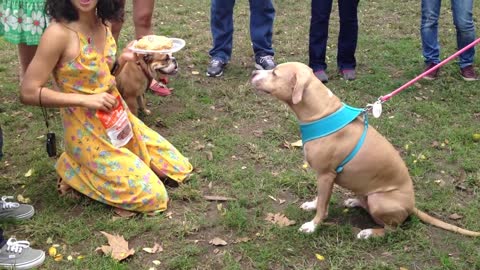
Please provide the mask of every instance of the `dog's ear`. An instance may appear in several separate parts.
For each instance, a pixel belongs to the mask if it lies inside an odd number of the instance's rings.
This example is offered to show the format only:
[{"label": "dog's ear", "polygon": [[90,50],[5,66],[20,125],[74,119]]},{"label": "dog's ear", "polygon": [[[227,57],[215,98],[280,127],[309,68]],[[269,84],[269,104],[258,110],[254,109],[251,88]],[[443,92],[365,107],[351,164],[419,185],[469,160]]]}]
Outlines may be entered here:
[{"label": "dog's ear", "polygon": [[292,94],[292,100],[293,104],[297,104],[302,100],[304,92],[307,82],[307,76],[302,76],[302,74],[298,73],[298,72],[294,74],[293,79],[295,82]]}]

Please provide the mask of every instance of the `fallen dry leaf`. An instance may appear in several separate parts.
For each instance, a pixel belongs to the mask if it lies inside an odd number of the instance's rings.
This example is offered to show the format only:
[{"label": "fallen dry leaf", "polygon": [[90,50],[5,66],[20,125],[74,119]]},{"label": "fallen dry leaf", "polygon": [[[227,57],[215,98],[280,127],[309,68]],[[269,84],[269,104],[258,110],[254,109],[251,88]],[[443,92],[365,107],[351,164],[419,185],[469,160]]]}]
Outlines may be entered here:
[{"label": "fallen dry leaf", "polygon": [[192,71],[192,73],[191,71],[192,75],[197,75],[200,73],[197,71]]},{"label": "fallen dry leaf", "polygon": [[23,176],[28,177],[32,176],[33,172],[33,169],[29,169],[25,174],[25,175]]},{"label": "fallen dry leaf", "polygon": [[289,149],[291,148],[291,144],[287,141],[284,141],[281,145],[280,147],[284,148]]},{"label": "fallen dry leaf", "polygon": [[194,146],[194,150],[199,151],[199,150],[203,150],[205,147],[205,145],[204,144],[200,144],[197,140],[196,142],[195,140],[196,146]]},{"label": "fallen dry leaf", "polygon": [[302,147],[303,145],[302,140],[299,140],[290,144],[292,145],[290,146],[295,147]]},{"label": "fallen dry leaf", "polygon": [[265,219],[265,220],[278,225],[281,227],[289,226],[295,224],[296,222],[292,220],[290,220],[284,215],[280,213],[272,214],[274,213],[268,213],[266,218]]},{"label": "fallen dry leaf", "polygon": [[124,238],[124,237],[117,234],[118,235],[112,235],[108,233],[101,231],[102,234],[107,238],[109,246],[104,245],[96,249],[100,249],[104,254],[109,255],[114,259],[120,261],[134,254],[136,250],[132,249],[129,249],[128,244],[128,243]]},{"label": "fallen dry leaf", "polygon": [[151,248],[143,248],[142,250],[148,253],[153,254],[158,253],[163,251],[162,245],[161,247],[158,243],[155,242],[154,246]]},{"label": "fallen dry leaf", "polygon": [[253,133],[254,136],[258,137],[262,137],[263,135],[263,131],[261,130],[254,130]]},{"label": "fallen dry leaf", "polygon": [[21,194],[17,195],[17,201],[22,203],[27,204],[31,203],[31,202],[30,198],[26,198],[22,195]]},{"label": "fallen dry leaf", "polygon": [[433,181],[440,186],[442,187],[446,185],[444,184],[446,184],[444,180],[440,179]]},{"label": "fallen dry leaf", "polygon": [[207,160],[211,161],[212,159],[213,161],[213,153],[210,151],[206,151],[205,153]]},{"label": "fallen dry leaf", "polygon": [[324,256],[323,256],[319,254],[315,254],[316,258],[320,261],[321,261],[325,260]]},{"label": "fallen dry leaf", "polygon": [[162,263],[158,260],[155,260],[151,262],[153,263],[153,264],[157,266],[161,264]]},{"label": "fallen dry leaf", "polygon": [[276,198],[270,195],[268,195],[269,198],[276,202],[278,201]]},{"label": "fallen dry leaf", "polygon": [[308,162],[304,162],[302,166],[303,169],[307,169],[309,166]]},{"label": "fallen dry leaf", "polygon": [[408,270],[408,268],[402,267],[400,267],[399,270]]},{"label": "fallen dry leaf", "polygon": [[463,218],[464,217],[456,213],[452,214],[448,217],[453,220],[458,220]]},{"label": "fallen dry leaf", "polygon": [[208,195],[205,195],[203,196],[205,200],[210,201],[233,201],[237,200],[235,198],[220,196],[210,195],[212,196]]},{"label": "fallen dry leaf", "polygon": [[56,254],[58,255],[54,256],[54,260],[58,262],[63,260],[63,255],[61,254]]},{"label": "fallen dry leaf", "polygon": [[119,208],[114,208],[114,213],[123,218],[127,218],[135,216],[136,214],[137,213],[133,212],[123,209]]},{"label": "fallen dry leaf", "polygon": [[215,246],[224,246],[228,244],[225,240],[224,240],[220,238],[217,237],[213,238],[213,239],[209,241],[209,243]]},{"label": "fallen dry leaf", "polygon": [[57,255],[57,250],[56,248],[52,246],[52,247],[49,248],[48,251],[49,256],[54,257]]},{"label": "fallen dry leaf", "polygon": [[243,238],[239,238],[234,241],[234,243],[245,243],[250,241],[251,239],[248,237],[241,237]]}]

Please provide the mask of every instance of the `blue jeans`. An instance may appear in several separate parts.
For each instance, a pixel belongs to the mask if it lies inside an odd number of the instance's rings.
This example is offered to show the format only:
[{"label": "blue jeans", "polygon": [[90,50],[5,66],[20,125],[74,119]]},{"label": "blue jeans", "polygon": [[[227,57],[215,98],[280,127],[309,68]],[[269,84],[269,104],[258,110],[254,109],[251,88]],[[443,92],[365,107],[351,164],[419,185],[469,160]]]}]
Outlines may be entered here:
[{"label": "blue jeans", "polygon": [[[327,45],[329,21],[332,8],[332,4],[333,0],[311,0],[311,15],[309,39],[309,65],[314,71],[321,70],[325,70],[327,66],[325,59]],[[358,24],[357,11],[359,0],[338,0],[338,4],[340,21],[340,30],[338,39],[337,66],[338,69],[355,69],[356,65],[355,53],[357,45],[358,31]]]},{"label": "blue jeans", "polygon": [[[440,46],[438,40],[438,21],[440,12],[441,0],[422,0],[421,5],[421,29],[422,51],[426,64],[434,63],[436,64],[440,62]],[[473,4],[473,0],[451,0],[452,11],[453,15],[453,21],[456,29],[457,49],[460,50],[475,40],[475,28],[472,16]],[[459,64],[461,69],[474,63],[475,50],[473,46],[472,48],[459,55]]]},{"label": "blue jeans", "polygon": [[[213,41],[213,48],[209,51],[209,55],[213,58],[218,58],[225,62],[229,61],[232,53],[233,35],[234,28],[233,25],[233,11],[236,0],[211,0],[211,18],[210,22]],[[272,35],[273,23],[275,15],[275,9],[271,0],[249,0],[250,8],[250,34],[254,52],[256,57],[267,55],[274,55],[274,51],[272,47]]]},{"label": "blue jeans", "polygon": [[0,228],[0,248],[2,248],[5,244],[7,240],[4,239],[3,233],[3,229]]}]

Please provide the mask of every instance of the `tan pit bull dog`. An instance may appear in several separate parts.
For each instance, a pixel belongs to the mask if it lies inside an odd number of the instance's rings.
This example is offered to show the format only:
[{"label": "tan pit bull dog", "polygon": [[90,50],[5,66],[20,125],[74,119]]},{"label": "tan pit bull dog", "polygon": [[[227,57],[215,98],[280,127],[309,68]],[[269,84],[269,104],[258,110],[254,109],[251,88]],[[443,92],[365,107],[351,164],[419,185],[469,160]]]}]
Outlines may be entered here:
[{"label": "tan pit bull dog", "polygon": [[133,114],[138,115],[138,108],[147,115],[151,114],[151,111],[146,108],[145,92],[149,87],[153,79],[159,81],[167,76],[176,74],[178,69],[177,61],[171,54],[167,54],[153,53],[155,54],[139,55],[137,62],[127,62],[116,77],[117,88],[126,102],[130,110]]},{"label": "tan pit bull dog", "polygon": [[[363,207],[382,228],[374,229],[365,229],[358,233],[357,238],[368,238],[372,236],[383,236],[386,228],[394,228],[402,224],[409,215],[414,214],[424,222],[447,230],[470,236],[480,236],[480,233],[466,230],[439,220],[415,208],[413,184],[405,164],[393,146],[371,126],[366,126],[362,115],[354,116],[350,122],[333,133],[320,138],[315,138],[305,143],[303,148],[306,161],[315,171],[317,175],[317,196],[315,200],[302,203],[301,208],[305,210],[316,210],[316,214],[313,220],[303,224],[299,230],[306,233],[312,233],[317,227],[328,215],[328,204],[334,184],[350,190],[356,194],[356,198],[347,199],[344,203],[346,207]],[[258,91],[268,93],[289,105],[301,123],[311,123],[321,119],[330,118],[344,106],[332,92],[316,78],[309,67],[300,63],[284,63],[271,70],[260,70],[254,71],[251,80],[253,87]],[[363,144],[354,157],[339,170],[339,166],[360,142],[363,136]]]}]

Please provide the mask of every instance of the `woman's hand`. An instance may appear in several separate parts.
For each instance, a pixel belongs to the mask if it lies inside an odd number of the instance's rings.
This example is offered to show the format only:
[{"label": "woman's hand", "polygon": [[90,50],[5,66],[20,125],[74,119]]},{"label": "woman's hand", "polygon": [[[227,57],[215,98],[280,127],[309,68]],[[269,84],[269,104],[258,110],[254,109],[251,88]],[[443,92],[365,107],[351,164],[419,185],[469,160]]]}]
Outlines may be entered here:
[{"label": "woman's hand", "polygon": [[112,95],[109,93],[106,92],[102,93],[82,96],[82,106],[91,109],[100,110],[108,112],[112,110],[117,104],[117,99]]},{"label": "woman's hand", "polygon": [[138,55],[129,49],[132,45],[133,46],[134,41],[131,41],[123,50],[119,58],[122,58],[122,60],[127,61],[129,61],[134,62],[138,60]]}]

